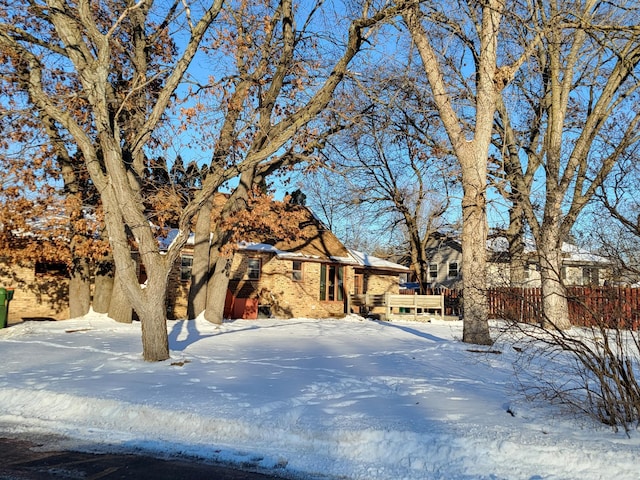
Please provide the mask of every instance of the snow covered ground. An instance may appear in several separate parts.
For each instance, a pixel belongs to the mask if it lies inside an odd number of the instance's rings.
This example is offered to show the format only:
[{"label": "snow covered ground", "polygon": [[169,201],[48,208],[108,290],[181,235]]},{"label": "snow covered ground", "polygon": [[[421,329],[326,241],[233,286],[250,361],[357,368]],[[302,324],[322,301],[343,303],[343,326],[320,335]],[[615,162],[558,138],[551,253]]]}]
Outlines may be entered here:
[{"label": "snow covered ground", "polygon": [[186,454],[217,461],[231,462],[286,477],[308,479],[556,479],[637,479],[640,438],[635,431],[630,438],[584,419],[566,416],[551,407],[526,403],[514,385],[513,363],[515,352],[507,345],[497,345],[502,354],[478,354],[459,341],[462,335],[462,322],[378,322],[354,316],[339,320],[235,320],[218,327],[201,320],[169,321],[171,360],[150,364],[141,360],[140,324],[122,325],[94,313],[83,318],[59,322],[26,322],[0,331],[0,432],[52,432],[72,437],[78,446],[109,449],[145,449],[160,455]]}]

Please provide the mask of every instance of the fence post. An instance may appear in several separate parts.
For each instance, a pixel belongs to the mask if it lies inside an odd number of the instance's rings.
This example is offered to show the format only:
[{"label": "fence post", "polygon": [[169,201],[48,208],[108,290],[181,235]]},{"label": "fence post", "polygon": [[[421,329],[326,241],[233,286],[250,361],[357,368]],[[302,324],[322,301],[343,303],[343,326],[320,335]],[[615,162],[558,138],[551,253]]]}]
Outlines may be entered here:
[{"label": "fence post", "polygon": [[386,316],[385,320],[389,320],[391,315],[390,296],[389,292],[385,293],[385,302],[386,312]]}]

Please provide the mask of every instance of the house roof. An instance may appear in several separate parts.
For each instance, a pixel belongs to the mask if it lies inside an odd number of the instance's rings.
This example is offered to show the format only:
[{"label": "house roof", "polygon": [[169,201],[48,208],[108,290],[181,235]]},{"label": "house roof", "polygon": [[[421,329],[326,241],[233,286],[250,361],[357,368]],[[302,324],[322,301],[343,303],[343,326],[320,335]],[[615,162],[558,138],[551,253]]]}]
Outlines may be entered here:
[{"label": "house roof", "polygon": [[298,213],[303,213],[303,219],[300,224],[301,234],[295,238],[278,239],[273,245],[279,250],[288,252],[301,254],[305,256],[330,259],[349,259],[349,251],[333,232],[322,223],[313,213],[308,207],[299,207]]},{"label": "house roof", "polygon": [[409,271],[408,267],[398,264],[361,252],[347,248],[348,255],[343,257],[339,256],[323,256],[310,254],[300,251],[296,252],[281,250],[272,245],[260,243],[248,242],[240,242],[239,246],[241,250],[260,252],[273,254],[282,259],[315,261],[328,260],[337,263],[376,269],[402,271]]},{"label": "house roof", "polygon": [[440,249],[446,247],[448,247],[461,252],[462,250],[460,241],[455,237],[449,234],[443,234],[439,232],[433,232],[430,236],[427,246],[427,250],[431,251]]},{"label": "house roof", "polygon": [[283,250],[274,245],[262,243],[250,242],[240,242],[238,246],[240,250],[268,253],[272,254],[282,259],[317,261],[327,260],[338,263],[355,264],[355,260],[349,256],[343,257],[328,255],[322,255],[317,252],[309,251],[305,249],[300,249],[296,251]]},{"label": "house roof", "polygon": [[346,247],[321,220],[317,218],[308,207],[299,207],[304,216],[301,225],[302,235],[298,238],[278,240],[274,243],[257,243],[243,242],[241,249],[268,252],[275,254],[280,258],[320,261],[327,261],[366,268],[400,272],[409,271],[407,267]]},{"label": "house roof", "polygon": [[[408,267],[395,263],[346,247],[313,213],[308,207],[299,206],[295,209],[301,219],[300,224],[300,235],[295,238],[290,238],[274,240],[267,238],[256,241],[242,241],[238,243],[238,249],[272,254],[281,259],[301,260],[336,263],[374,269],[401,272],[409,271]],[[166,246],[174,239],[177,232],[171,232],[163,242]],[[186,244],[193,245],[195,236],[191,234]]]},{"label": "house roof", "polygon": [[373,268],[391,270],[396,270],[406,272],[410,270],[408,267],[361,252],[352,249],[348,249],[351,256],[357,261],[359,265],[366,267]]},{"label": "house roof", "polygon": [[[563,242],[561,249],[562,249],[564,262],[586,263],[608,263],[608,259],[570,243]],[[504,237],[498,236],[487,240],[487,246],[488,250],[494,253],[506,253],[509,249],[508,240]],[[536,254],[536,246],[533,239],[527,238],[524,242],[524,251],[528,254]]]},{"label": "house roof", "polygon": [[578,262],[581,263],[609,263],[609,260],[605,257],[595,254],[579,247],[568,243],[563,243],[562,250],[565,255],[565,260]]},{"label": "house roof", "polygon": [[[274,251],[297,253],[310,258],[334,258],[349,257],[349,252],[336,236],[305,206],[291,206],[291,212],[294,218],[299,222],[298,231],[288,238],[281,239],[273,238],[274,232],[262,231],[249,235],[251,242],[240,242],[240,246],[245,247],[249,245],[263,245],[273,247]],[[171,230],[160,242],[161,248],[166,249],[174,240],[177,234],[177,230]],[[194,245],[194,235],[192,232],[187,241],[187,245]],[[287,210],[280,213],[287,216]]]}]

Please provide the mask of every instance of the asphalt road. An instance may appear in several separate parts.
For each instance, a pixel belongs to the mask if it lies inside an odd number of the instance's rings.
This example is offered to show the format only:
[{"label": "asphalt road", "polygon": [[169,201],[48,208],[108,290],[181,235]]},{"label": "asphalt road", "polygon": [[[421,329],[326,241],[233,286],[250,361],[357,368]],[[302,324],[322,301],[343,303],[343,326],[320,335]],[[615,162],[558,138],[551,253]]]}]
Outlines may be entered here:
[{"label": "asphalt road", "polygon": [[284,478],[247,471],[238,470],[226,465],[215,465],[199,462],[190,458],[160,459],[142,454],[116,453],[87,453],[72,451],[61,451],[55,447],[54,437],[38,436],[26,436],[22,438],[9,438],[0,431],[0,480],[38,480],[61,479],[81,479],[86,480],[109,479],[198,480],[284,480]]}]

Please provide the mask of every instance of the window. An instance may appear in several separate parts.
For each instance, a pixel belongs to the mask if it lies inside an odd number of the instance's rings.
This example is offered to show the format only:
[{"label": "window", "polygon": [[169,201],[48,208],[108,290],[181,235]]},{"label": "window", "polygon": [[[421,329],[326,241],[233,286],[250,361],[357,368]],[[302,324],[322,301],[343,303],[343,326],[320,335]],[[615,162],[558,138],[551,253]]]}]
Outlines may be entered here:
[{"label": "window", "polygon": [[247,278],[250,280],[259,280],[260,278],[261,264],[261,260],[258,258],[248,258]]},{"label": "window", "polygon": [[35,275],[43,275],[65,277],[69,276],[67,264],[61,263],[36,262],[35,267]]},{"label": "window", "polygon": [[320,301],[343,301],[343,267],[341,266],[321,264],[320,281]]},{"label": "window", "polygon": [[450,262],[448,266],[448,278],[457,278],[458,276],[458,263],[456,262]]},{"label": "window", "polygon": [[599,269],[595,267],[583,267],[583,285],[594,286],[599,285]]},{"label": "window", "polygon": [[295,281],[302,281],[303,279],[303,262],[299,261],[293,261],[292,264],[292,280]]},{"label": "window", "polygon": [[354,291],[353,293],[357,295],[363,294],[365,293],[364,286],[364,274],[359,273],[354,275]]},{"label": "window", "polygon": [[181,264],[180,279],[183,283],[191,280],[193,260],[193,257],[190,255],[181,255]]},{"label": "window", "polygon": [[436,279],[438,275],[438,264],[436,263],[430,263],[429,266],[429,278]]}]

